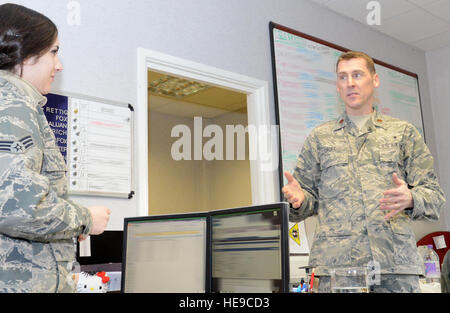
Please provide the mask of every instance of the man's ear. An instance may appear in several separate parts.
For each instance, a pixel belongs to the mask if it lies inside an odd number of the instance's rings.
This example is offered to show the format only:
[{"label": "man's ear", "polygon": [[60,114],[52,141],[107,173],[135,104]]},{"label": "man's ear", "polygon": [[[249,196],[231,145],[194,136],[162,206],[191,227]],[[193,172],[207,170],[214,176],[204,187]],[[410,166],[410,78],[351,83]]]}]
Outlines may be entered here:
[{"label": "man's ear", "polygon": [[380,84],[380,82],[379,77],[377,73],[376,72],[373,76],[373,80],[374,88],[378,88]]}]

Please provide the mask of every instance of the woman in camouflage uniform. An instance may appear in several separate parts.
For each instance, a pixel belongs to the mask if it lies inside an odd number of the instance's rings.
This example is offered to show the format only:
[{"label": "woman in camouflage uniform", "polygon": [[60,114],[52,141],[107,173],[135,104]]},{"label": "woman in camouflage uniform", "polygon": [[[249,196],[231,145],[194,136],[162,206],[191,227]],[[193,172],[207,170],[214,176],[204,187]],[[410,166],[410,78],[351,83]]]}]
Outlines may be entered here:
[{"label": "woman in camouflage uniform", "polygon": [[0,292],[73,292],[75,287],[70,274],[75,259],[76,239],[82,239],[89,234],[99,234],[103,232],[109,219],[110,210],[101,206],[86,208],[67,199],[66,169],[65,162],[55,142],[55,138],[48,124],[41,107],[47,102],[43,95],[48,93],[56,73],[62,71],[62,66],[58,56],[59,45],[57,29],[53,22],[43,15],[27,8],[13,4],[0,5],[0,261]]}]

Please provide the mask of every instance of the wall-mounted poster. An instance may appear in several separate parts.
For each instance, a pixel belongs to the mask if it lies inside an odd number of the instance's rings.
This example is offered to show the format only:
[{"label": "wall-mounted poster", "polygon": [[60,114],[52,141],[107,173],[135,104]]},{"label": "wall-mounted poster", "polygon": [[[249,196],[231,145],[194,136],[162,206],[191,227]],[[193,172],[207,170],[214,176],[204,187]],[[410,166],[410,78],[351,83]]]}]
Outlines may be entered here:
[{"label": "wall-mounted poster", "polygon": [[69,96],[53,94],[47,94],[48,101],[43,110],[54,133],[58,145],[66,160],[68,170],[67,174],[70,194],[79,194],[120,197],[130,197],[134,194],[133,187],[133,109],[131,105],[79,96]]},{"label": "wall-mounted poster", "polygon": [[55,135],[56,142],[67,164],[67,140],[68,106],[68,97],[55,94],[46,94],[47,102],[43,109],[44,113],[46,117],[50,127]]}]

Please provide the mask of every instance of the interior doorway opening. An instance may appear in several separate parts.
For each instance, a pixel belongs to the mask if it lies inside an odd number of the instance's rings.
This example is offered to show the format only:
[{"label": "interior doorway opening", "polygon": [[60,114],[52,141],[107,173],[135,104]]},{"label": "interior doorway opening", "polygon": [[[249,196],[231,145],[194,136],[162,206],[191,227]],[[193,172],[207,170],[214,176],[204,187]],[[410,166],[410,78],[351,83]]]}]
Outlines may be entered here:
[{"label": "interior doorway opening", "polygon": [[252,205],[251,176],[248,145],[248,133],[228,130],[242,130],[248,126],[247,111],[247,94],[180,77],[148,70],[148,79],[148,211],[148,215],[197,212]]},{"label": "interior doorway opening", "polygon": [[[149,71],[186,79],[246,95],[247,117],[247,124],[255,129],[271,129],[270,110],[267,82],[239,74],[154,51],[138,47],[137,77],[138,83],[138,92],[135,124],[136,133],[135,140],[136,148],[135,163],[137,210],[137,215],[149,215],[149,151],[148,147],[149,139],[149,113]],[[268,161],[262,158],[250,158],[251,204],[263,204],[276,202],[280,200],[279,194],[278,163],[276,159]],[[273,141],[274,135],[263,132],[256,134],[248,134],[248,143],[251,147],[260,146],[269,146],[273,156],[277,156],[278,140]],[[166,202],[176,202],[172,199],[175,191],[171,193],[166,191]],[[177,205],[184,205],[180,201]]]}]

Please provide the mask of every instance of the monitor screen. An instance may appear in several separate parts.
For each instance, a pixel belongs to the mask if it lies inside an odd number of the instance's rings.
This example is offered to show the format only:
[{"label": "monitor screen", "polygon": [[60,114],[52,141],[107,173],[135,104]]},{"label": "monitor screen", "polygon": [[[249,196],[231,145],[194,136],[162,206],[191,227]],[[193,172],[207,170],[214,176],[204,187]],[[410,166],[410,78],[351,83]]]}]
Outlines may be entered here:
[{"label": "monitor screen", "polygon": [[208,249],[208,213],[203,213],[193,214],[183,214],[130,218],[125,218],[124,229],[124,241],[122,269],[122,292],[130,293],[139,292],[165,292],[169,293],[182,292],[192,293],[209,291],[207,267],[209,256]]},{"label": "monitor screen", "polygon": [[212,262],[211,267],[212,283],[211,288],[213,292],[269,292],[273,293],[288,292],[289,273],[288,230],[288,203],[278,203],[271,205],[265,205],[216,211],[210,212],[211,218],[211,250]]}]

